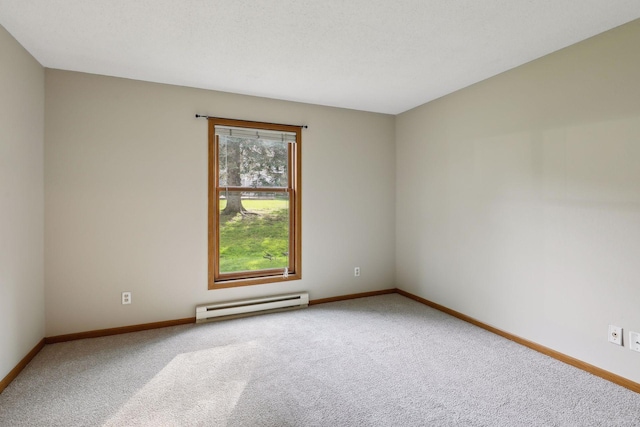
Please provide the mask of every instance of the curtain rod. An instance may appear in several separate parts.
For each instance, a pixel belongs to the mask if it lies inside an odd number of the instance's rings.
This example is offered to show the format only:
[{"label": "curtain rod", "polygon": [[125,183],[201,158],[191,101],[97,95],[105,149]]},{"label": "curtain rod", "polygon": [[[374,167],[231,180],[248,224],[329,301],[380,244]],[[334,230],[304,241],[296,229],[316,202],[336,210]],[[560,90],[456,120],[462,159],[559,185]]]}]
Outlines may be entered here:
[{"label": "curtain rod", "polygon": [[[256,123],[260,124],[260,123],[276,125],[291,126],[298,127],[306,129],[308,128],[308,125],[292,125],[288,124],[272,123],[261,122],[245,120],[241,120],[243,121],[251,123]],[[195,114],[196,119],[197,118],[206,118],[204,119],[215,118],[225,120],[238,120],[236,119],[229,119],[217,117],[209,116],[205,115]]]}]

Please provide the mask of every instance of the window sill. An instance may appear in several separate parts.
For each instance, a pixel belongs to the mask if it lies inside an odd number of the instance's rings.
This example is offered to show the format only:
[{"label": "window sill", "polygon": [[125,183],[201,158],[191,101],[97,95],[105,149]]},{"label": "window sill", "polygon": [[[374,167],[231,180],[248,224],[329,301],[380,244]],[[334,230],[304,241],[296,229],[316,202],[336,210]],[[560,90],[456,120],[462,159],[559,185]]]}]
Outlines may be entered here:
[{"label": "window sill", "polygon": [[302,279],[300,274],[290,274],[287,278],[282,277],[282,275],[261,277],[242,279],[219,280],[209,284],[209,290],[222,289],[235,287],[257,285],[261,284],[285,282]]}]

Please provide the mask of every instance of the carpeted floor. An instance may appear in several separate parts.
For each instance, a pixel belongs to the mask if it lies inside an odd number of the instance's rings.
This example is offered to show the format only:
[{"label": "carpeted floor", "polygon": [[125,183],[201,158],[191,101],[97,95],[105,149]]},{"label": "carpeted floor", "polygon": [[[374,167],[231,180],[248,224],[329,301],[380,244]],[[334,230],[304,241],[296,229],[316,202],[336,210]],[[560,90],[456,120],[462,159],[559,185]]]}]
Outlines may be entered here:
[{"label": "carpeted floor", "polygon": [[0,395],[0,426],[640,426],[640,395],[552,359],[396,294],[312,306],[308,309],[198,325],[189,325],[46,346],[18,378]]}]

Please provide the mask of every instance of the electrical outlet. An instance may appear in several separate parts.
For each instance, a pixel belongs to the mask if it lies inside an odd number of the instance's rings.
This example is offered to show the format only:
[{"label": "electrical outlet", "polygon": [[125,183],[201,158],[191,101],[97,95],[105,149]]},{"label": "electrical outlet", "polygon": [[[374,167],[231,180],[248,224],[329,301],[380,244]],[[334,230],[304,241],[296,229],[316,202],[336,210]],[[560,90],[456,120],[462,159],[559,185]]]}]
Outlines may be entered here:
[{"label": "electrical outlet", "polygon": [[360,267],[355,267],[354,270],[354,275],[355,277],[359,277],[360,275]]},{"label": "electrical outlet", "polygon": [[123,305],[127,304],[131,304],[132,300],[132,293],[130,292],[122,292],[122,303]]},{"label": "electrical outlet", "polygon": [[629,334],[629,346],[630,350],[640,352],[640,333],[630,331]]},{"label": "electrical outlet", "polygon": [[622,337],[623,331],[621,327],[618,327],[613,325],[609,325],[609,330],[608,339],[611,343],[622,346]]}]

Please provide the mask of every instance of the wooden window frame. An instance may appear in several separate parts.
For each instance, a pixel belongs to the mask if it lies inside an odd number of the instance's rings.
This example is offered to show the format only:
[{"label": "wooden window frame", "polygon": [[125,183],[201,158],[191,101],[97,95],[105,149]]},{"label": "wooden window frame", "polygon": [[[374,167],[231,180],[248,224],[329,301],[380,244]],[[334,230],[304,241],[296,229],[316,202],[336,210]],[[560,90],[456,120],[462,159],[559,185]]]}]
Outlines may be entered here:
[{"label": "wooden window frame", "polygon": [[[209,197],[208,212],[208,286],[209,290],[288,281],[301,279],[301,209],[302,203],[301,186],[302,182],[301,161],[301,127],[297,126],[218,118],[208,118],[209,171],[208,180]],[[219,269],[219,225],[220,199],[219,195],[221,190],[256,192],[255,187],[219,187],[219,174],[218,147],[215,131],[215,126],[223,126],[261,130],[279,131],[295,133],[296,137],[295,144],[289,144],[288,169],[289,178],[287,188],[259,188],[265,192],[289,192],[289,267],[288,276],[284,277],[283,268],[220,274]]]}]

